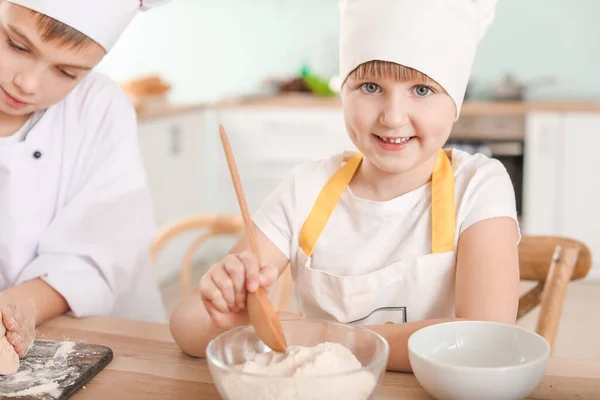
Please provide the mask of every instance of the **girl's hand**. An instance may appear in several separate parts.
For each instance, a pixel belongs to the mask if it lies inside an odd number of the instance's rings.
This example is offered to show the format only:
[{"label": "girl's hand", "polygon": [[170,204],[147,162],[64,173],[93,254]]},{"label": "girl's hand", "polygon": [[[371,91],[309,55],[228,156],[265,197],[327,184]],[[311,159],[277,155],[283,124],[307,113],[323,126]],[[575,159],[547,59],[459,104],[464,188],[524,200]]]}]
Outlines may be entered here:
[{"label": "girl's hand", "polygon": [[272,288],[278,277],[278,269],[272,266],[259,267],[256,257],[249,252],[239,254],[229,255],[211,267],[201,279],[199,285],[200,294],[206,309],[214,323],[220,328],[227,329],[236,326],[248,324],[249,320],[246,308],[246,300],[247,294],[256,292],[261,285],[268,291]]}]

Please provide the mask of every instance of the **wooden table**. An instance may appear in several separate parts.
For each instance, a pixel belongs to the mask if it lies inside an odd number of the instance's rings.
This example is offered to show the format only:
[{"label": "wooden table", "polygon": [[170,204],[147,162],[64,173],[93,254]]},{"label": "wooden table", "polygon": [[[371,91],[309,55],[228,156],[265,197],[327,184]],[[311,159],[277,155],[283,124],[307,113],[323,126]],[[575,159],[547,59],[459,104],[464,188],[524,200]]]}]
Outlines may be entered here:
[{"label": "wooden table", "polygon": [[[62,316],[43,325],[38,330],[38,339],[67,340],[81,341],[106,345],[114,350],[114,360],[89,383],[72,398],[89,400],[100,399],[178,399],[211,400],[220,398],[211,378],[206,361],[186,356],[178,348],[172,339],[167,325],[103,318],[92,318],[79,320]],[[600,399],[600,362],[569,359],[552,359],[546,376],[530,398],[534,399],[557,400],[575,399],[582,400]],[[420,386],[412,374],[387,373],[376,398],[381,400],[396,399],[414,400],[421,399],[431,399]]]}]

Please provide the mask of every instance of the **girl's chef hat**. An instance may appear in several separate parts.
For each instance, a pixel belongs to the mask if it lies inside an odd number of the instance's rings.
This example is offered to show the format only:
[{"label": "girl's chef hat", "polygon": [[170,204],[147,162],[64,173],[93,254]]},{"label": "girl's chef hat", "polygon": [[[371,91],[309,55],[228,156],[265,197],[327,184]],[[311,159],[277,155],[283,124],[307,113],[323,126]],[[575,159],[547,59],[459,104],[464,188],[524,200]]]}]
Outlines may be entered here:
[{"label": "girl's chef hat", "polygon": [[393,62],[418,70],[437,82],[444,88],[455,102],[458,116],[462,105],[477,46],[494,19],[496,0],[340,0],[341,22],[340,53],[340,76],[343,81],[360,64],[375,60]]},{"label": "girl's chef hat", "polygon": [[132,21],[138,10],[146,10],[168,2],[170,0],[7,0],[10,2],[27,8],[57,20],[79,31],[98,43],[107,51],[112,48],[128,25]]}]

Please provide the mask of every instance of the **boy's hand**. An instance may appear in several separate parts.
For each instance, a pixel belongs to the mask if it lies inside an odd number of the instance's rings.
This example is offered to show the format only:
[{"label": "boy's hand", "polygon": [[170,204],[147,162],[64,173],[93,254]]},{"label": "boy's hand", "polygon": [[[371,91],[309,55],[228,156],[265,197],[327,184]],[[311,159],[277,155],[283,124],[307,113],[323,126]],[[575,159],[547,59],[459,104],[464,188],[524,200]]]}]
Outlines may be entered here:
[{"label": "boy's hand", "polygon": [[278,272],[276,268],[271,266],[259,267],[256,257],[250,251],[234,255],[229,255],[211,267],[202,278],[199,285],[201,296],[206,309],[214,323],[221,328],[227,329],[236,326],[247,324],[249,320],[246,309],[246,301],[247,293],[254,293],[261,286],[268,290],[272,288],[278,277]]},{"label": "boy's hand", "polygon": [[[26,300],[18,299],[18,301],[12,297],[0,292],[0,323],[6,330],[6,338],[20,358],[24,357],[32,344],[35,336],[35,305],[33,300]],[[0,331],[5,330],[0,328]]]}]

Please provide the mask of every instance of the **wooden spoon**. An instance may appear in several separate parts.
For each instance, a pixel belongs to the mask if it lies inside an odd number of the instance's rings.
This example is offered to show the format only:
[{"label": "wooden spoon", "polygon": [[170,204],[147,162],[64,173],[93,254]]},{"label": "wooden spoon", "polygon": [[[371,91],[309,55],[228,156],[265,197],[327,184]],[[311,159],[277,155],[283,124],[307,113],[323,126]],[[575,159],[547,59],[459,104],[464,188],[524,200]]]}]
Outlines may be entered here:
[{"label": "wooden spoon", "polygon": [[[254,293],[248,293],[247,298],[247,308],[251,324],[254,328],[258,336],[267,346],[276,351],[285,353],[287,350],[287,343],[277,314],[271,303],[265,290],[262,286]],[[222,125],[219,125],[220,136],[235,190],[244,222],[245,228],[251,247],[252,252],[256,257],[260,266],[262,266],[260,256],[253,233],[253,225],[249,214],[247,205],[231,147],[226,133]]]}]

